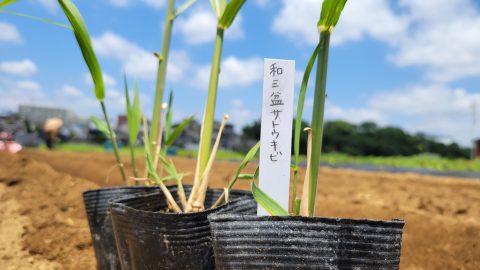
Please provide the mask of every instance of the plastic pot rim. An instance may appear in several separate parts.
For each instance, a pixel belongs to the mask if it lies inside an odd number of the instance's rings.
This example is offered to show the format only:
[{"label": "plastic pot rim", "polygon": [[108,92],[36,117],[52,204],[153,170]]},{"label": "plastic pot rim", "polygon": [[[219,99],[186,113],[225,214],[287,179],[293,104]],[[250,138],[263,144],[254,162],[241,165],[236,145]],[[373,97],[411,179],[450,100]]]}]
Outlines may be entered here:
[{"label": "plastic pot rim", "polygon": [[111,186],[107,187],[102,187],[94,189],[89,189],[82,192],[82,195],[104,191],[115,190],[124,188],[129,189],[140,189],[151,188],[155,188],[155,186]]},{"label": "plastic pot rim", "polygon": [[369,219],[365,218],[361,219],[344,218],[332,217],[326,217],[316,216],[312,217],[308,216],[258,216],[250,215],[228,214],[218,213],[220,214],[209,215],[208,218],[210,222],[215,222],[242,221],[253,222],[257,221],[259,222],[263,221],[276,222],[292,221],[311,222],[323,222],[334,223],[355,224],[382,225],[397,225],[398,228],[404,228],[405,221],[401,219],[379,220],[381,219]]},{"label": "plastic pot rim", "polygon": [[[197,212],[187,212],[189,213],[182,212],[178,213],[172,212],[159,211],[143,210],[137,209],[133,207],[125,205],[124,202],[131,199],[136,198],[142,198],[154,196],[165,196],[161,190],[157,192],[146,194],[135,194],[127,198],[122,198],[115,200],[110,203],[110,209],[116,209],[116,211],[128,211],[135,214],[142,215],[149,215],[154,214],[172,216],[170,217],[177,216],[188,216],[193,217],[198,216],[202,216],[206,215],[210,216],[211,213],[222,209],[228,207],[228,203],[243,199],[245,199],[241,197],[230,200],[228,202],[214,208],[210,208]],[[218,190],[223,192],[223,189],[208,189],[212,191]],[[222,194],[220,192],[219,196]],[[245,196],[248,194],[246,192]]]}]

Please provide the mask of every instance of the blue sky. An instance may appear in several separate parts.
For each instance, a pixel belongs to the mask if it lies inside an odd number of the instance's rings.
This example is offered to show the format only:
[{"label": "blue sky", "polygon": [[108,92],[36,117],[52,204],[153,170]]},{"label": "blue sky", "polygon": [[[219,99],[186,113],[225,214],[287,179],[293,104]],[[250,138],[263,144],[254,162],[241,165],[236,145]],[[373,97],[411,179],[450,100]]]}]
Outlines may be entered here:
[{"label": "blue sky", "polygon": [[[371,120],[383,125],[396,125],[413,132],[421,132],[468,145],[472,135],[472,104],[477,103],[477,119],[480,109],[480,2],[471,0],[349,0],[338,25],[333,34],[328,82],[327,118],[345,120],[356,123]],[[223,113],[230,113],[232,122],[238,127],[252,122],[260,117],[262,64],[263,58],[295,59],[298,83],[307,61],[317,41],[316,22],[320,13],[321,0],[248,0],[234,24],[225,35],[222,70],[216,111],[219,119]],[[100,115],[101,111],[94,97],[91,83],[72,34],[69,30],[6,14],[0,12],[0,111],[15,111],[19,103],[66,107],[83,116]],[[84,1],[76,0],[77,4],[85,19],[106,78],[107,92],[106,104],[112,115],[124,112],[122,76],[123,70],[127,71],[131,86],[136,78],[139,83],[144,110],[150,115],[155,81],[156,61],[151,52],[160,50],[166,0],[108,0]],[[167,89],[173,89],[175,94],[174,111],[177,120],[194,113],[200,119],[206,97],[209,71],[209,63],[212,55],[215,20],[207,0],[201,0],[175,21],[168,75]],[[22,0],[7,9],[67,23],[55,0]],[[305,119],[309,119],[313,103],[311,89],[307,97]],[[474,134],[480,138],[478,122]]]}]

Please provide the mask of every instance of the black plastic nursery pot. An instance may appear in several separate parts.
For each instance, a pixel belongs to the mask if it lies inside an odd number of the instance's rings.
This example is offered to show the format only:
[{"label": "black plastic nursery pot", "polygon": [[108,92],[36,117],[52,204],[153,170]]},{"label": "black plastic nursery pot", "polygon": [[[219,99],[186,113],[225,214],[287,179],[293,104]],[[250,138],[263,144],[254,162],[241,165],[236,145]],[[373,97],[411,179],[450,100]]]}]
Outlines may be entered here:
[{"label": "black plastic nursery pot", "polygon": [[399,269],[402,235],[404,221],[400,220],[384,221],[292,216],[286,217],[266,216],[262,217],[242,215],[221,214],[210,216],[213,246],[217,269],[369,269]]},{"label": "black plastic nursery pot", "polygon": [[[249,192],[241,191],[231,191],[230,202],[213,209],[208,209],[222,193],[224,189],[212,189],[207,192],[205,203],[206,210],[198,213],[166,213],[167,203],[163,193],[141,195],[118,201],[111,204],[111,210],[118,253],[123,270],[138,269],[202,269],[215,269],[215,261],[213,255],[209,222],[207,216],[213,213],[224,213],[255,214],[257,206]],[[172,190],[172,195],[178,200],[177,190]],[[185,187],[185,192],[188,196],[192,187]]]},{"label": "black plastic nursery pot", "polygon": [[88,220],[97,263],[97,269],[102,270],[114,270],[121,269],[119,260],[117,255],[111,217],[109,210],[109,203],[114,200],[134,194],[153,192],[158,191],[158,187],[113,187],[91,190],[83,192],[83,198]]}]

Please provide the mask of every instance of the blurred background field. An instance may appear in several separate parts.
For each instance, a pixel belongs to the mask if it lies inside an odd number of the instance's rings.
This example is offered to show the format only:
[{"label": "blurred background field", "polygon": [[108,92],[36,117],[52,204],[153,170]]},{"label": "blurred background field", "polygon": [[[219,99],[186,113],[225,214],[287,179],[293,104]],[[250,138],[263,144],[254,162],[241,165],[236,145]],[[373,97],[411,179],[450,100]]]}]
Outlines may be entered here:
[{"label": "blurred background field", "polygon": [[[459,158],[444,158],[434,154],[423,154],[411,156],[395,156],[385,157],[363,156],[356,156],[340,153],[326,153],[321,156],[322,163],[330,165],[373,165],[379,169],[386,168],[424,169],[440,171],[447,171],[470,172],[480,173],[480,160],[471,160]],[[111,150],[102,145],[75,143],[57,144],[56,151],[94,153],[107,153]],[[240,161],[243,157],[245,153],[226,150],[220,150],[217,155],[217,159],[221,160]],[[185,149],[175,149],[172,151],[177,157],[195,158],[198,151]],[[144,152],[144,147],[137,147],[135,152],[142,156]],[[122,155],[129,155],[128,148],[121,148]],[[47,151],[47,149],[43,144],[40,149]],[[303,161],[306,156],[301,156]]]}]

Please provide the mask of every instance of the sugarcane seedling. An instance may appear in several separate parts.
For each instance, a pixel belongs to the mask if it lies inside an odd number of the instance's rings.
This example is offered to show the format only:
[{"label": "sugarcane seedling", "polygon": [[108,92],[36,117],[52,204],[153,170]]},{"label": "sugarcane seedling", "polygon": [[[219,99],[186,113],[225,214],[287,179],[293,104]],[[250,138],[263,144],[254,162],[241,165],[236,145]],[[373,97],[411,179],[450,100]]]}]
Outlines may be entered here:
[{"label": "sugarcane seedling", "polygon": [[[138,134],[140,130],[141,122],[141,108],[138,87],[139,86],[135,80],[134,93],[133,105],[130,100],[128,85],[126,74],[124,76],[124,83],[126,104],[127,120],[129,145],[131,164],[133,172],[133,180],[139,179],[138,169],[136,164],[135,155],[135,147],[137,140]],[[139,181],[135,181],[136,186]]]},{"label": "sugarcane seedling", "polygon": [[154,168],[156,172],[158,168],[159,157],[161,152],[160,153],[162,146],[163,126],[163,120],[162,122],[163,116],[163,112],[167,107],[168,106],[167,103],[163,103],[162,106],[162,110],[161,108],[159,119],[158,117],[159,125],[158,123],[159,128],[159,131],[156,143],[155,153],[154,160]]},{"label": "sugarcane seedling", "polygon": [[123,164],[120,157],[115,134],[112,129],[106,107],[104,102],[105,92],[105,88],[103,80],[103,74],[97,58],[92,46],[89,34],[84,21],[80,13],[74,4],[69,0],[58,0],[63,11],[71,25],[78,45],[81,50],[84,59],[90,72],[94,85],[94,91],[96,98],[100,104],[104,118],[107,124],[108,131],[110,136],[114,152],[116,163],[119,168],[121,176],[125,185],[128,185],[128,180],[125,173]]},{"label": "sugarcane seedling", "polygon": [[312,148],[310,160],[311,168],[309,175],[308,207],[308,216],[313,216],[315,212],[315,207],[318,179],[318,174],[320,163],[320,159],[322,148],[325,104],[328,63],[330,40],[330,36],[340,17],[342,11],[347,0],[325,0],[322,5],[320,19],[317,25],[320,35],[319,44],[320,48],[317,58],[317,64],[316,81],[314,95],[314,102],[312,116]]},{"label": "sugarcane seedling", "polygon": [[[320,18],[317,24],[320,37],[319,41],[306,68],[298,101],[294,142],[295,158],[293,166],[294,174],[293,193],[290,212],[295,215],[299,213],[302,205],[307,207],[306,216],[313,216],[315,212],[315,208],[319,168],[323,133],[324,113],[326,93],[326,86],[330,37],[339,19],[347,0],[323,0]],[[316,57],[317,58],[316,82],[314,94],[314,100],[311,129],[311,147],[310,156],[307,162],[309,165],[308,182],[303,184],[308,186],[308,190],[306,199],[299,199],[296,197],[298,173],[299,150],[299,142],[302,116],[308,79]],[[255,181],[252,181],[251,185],[252,193],[255,199],[269,214],[281,216],[289,215],[289,212],[281,206],[266,193],[256,186]],[[301,197],[305,197],[304,191]]]},{"label": "sugarcane seedling", "polygon": [[212,150],[207,165],[203,174],[199,182],[199,187],[196,189],[192,189],[192,192],[189,198],[189,202],[187,205],[186,212],[192,211],[196,212],[204,210],[204,203],[207,190],[208,186],[210,172],[217,153],[220,142],[221,137],[225,126],[228,120],[229,116],[225,114],[222,121]]},{"label": "sugarcane seedling", "polygon": [[[159,124],[159,120],[165,85],[169,56],[173,24],[175,19],[197,1],[195,0],[189,0],[187,1],[177,9],[175,9],[175,0],[168,0],[164,25],[162,43],[162,50],[161,54],[155,53],[158,63],[157,77],[156,82],[155,89],[154,106],[152,114],[152,123],[149,137],[153,139],[158,138],[159,133],[161,133]],[[152,153],[155,148],[155,140],[150,145]]]},{"label": "sugarcane seedling", "polygon": [[167,200],[170,209],[177,213],[182,212],[181,208],[177,204],[171,193],[165,185],[162,179],[158,175],[155,171],[150,151],[148,134],[148,130],[147,121],[145,116],[143,116],[143,127],[144,143],[146,159],[146,165],[148,172],[148,178],[153,180],[157,184],[158,184],[163,193]]},{"label": "sugarcane seedling", "polygon": [[212,59],[207,98],[202,124],[198,155],[197,167],[195,173],[195,179],[198,179],[200,175],[202,175],[207,165],[210,154],[215,112],[217,94],[223,43],[224,32],[231,26],[236,16],[246,0],[232,0],[227,3],[227,0],[211,0],[211,6],[217,18],[216,34],[215,39],[214,51]]},{"label": "sugarcane seedling", "polygon": [[255,175],[241,175],[242,170],[247,166],[250,161],[254,159],[260,147],[260,142],[257,142],[247,153],[240,164],[240,166],[238,167],[234,176],[230,182],[227,188],[225,188],[223,192],[212,206],[212,208],[218,207],[219,206],[224,203],[228,202],[229,194],[230,191],[233,187],[238,179],[242,179],[251,180],[255,179],[259,172],[258,167],[254,174]]}]

